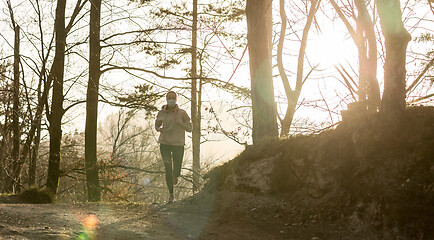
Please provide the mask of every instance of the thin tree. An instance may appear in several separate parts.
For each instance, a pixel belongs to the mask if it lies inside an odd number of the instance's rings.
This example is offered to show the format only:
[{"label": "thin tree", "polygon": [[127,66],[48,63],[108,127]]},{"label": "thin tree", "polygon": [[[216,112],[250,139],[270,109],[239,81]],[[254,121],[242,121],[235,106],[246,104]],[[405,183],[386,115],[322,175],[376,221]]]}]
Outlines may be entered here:
[{"label": "thin tree", "polygon": [[[38,23],[40,38],[40,52],[41,52],[40,56],[42,64],[39,73],[39,81],[37,89],[37,94],[38,104],[36,108],[36,116],[32,119],[30,132],[28,138],[31,142],[34,134],[33,144],[31,147],[29,169],[29,186],[35,185],[36,179],[36,168],[38,160],[39,154],[38,155],[41,136],[41,132],[42,112],[44,108],[44,103],[46,102],[47,96],[43,91],[48,93],[48,89],[51,84],[43,85],[47,82],[46,75],[46,67],[48,56],[46,56],[45,47],[44,36],[44,32],[42,28],[42,14],[39,1],[37,1],[34,8],[38,17]],[[25,147],[30,146],[31,143],[26,141]],[[49,54],[50,50],[46,52]],[[35,133],[33,134],[33,130]]]},{"label": "thin tree", "polygon": [[278,135],[276,104],[274,98],[274,91],[272,75],[272,0],[247,0],[246,6],[247,26],[247,36],[249,55],[249,63],[251,83],[253,122],[252,136],[254,146],[265,140],[277,139]]},{"label": "thin tree", "polygon": [[[358,12],[358,16],[353,18],[356,22],[356,31],[351,25],[349,21],[345,16],[342,10],[334,0],[330,0],[330,2],[340,18],[344,23],[358,50],[359,68],[359,78],[358,95],[359,101],[363,102],[365,106],[371,112],[376,112],[380,104],[380,93],[378,81],[376,77],[377,69],[377,46],[375,32],[375,24],[369,13],[365,0],[354,0]],[[342,75],[343,68],[342,71],[338,70]]]},{"label": "thin tree", "polygon": [[193,10],[192,35],[192,39],[191,58],[192,56],[191,75],[192,79],[191,84],[191,115],[193,127],[192,134],[193,160],[193,192],[197,191],[199,187],[200,157],[200,120],[201,116],[199,113],[198,95],[197,82],[197,36],[197,4],[198,4],[197,0],[193,0]]},{"label": "thin tree", "polygon": [[90,46],[89,69],[89,79],[87,91],[86,112],[85,141],[85,155],[86,177],[88,201],[93,202],[100,201],[101,196],[98,172],[99,172],[97,161],[97,126],[98,104],[99,81],[101,72],[100,69],[100,54],[101,50],[100,43],[100,29],[101,7],[101,0],[91,0],[90,23]]},{"label": "thin tree", "polygon": [[359,54],[359,100],[366,101],[367,109],[371,112],[377,112],[380,104],[380,93],[378,81],[376,77],[377,69],[377,46],[373,20],[369,14],[365,0],[355,0],[355,4],[358,11],[357,24],[357,39],[356,44],[358,48]]},{"label": "thin tree", "polygon": [[313,69],[304,77],[303,75],[304,61],[309,31],[313,21],[315,15],[319,8],[320,0],[315,0],[311,1],[311,5],[308,14],[302,37],[299,51],[298,60],[296,82],[295,88],[293,90],[291,87],[283,65],[283,59],[282,61],[284,39],[286,30],[286,21],[287,21],[285,9],[285,0],[280,0],[280,14],[282,23],[277,53],[278,70],[283,83],[288,103],[284,118],[280,120],[281,124],[281,128],[280,137],[287,137],[291,126],[296,109],[298,100],[303,86],[307,78],[313,70]]},{"label": "thin tree", "polygon": [[8,70],[9,63],[5,62],[0,62],[0,98],[1,102],[0,109],[0,114],[3,116],[2,121],[4,122],[0,122],[0,180],[3,184],[0,185],[0,191],[2,192],[6,191],[6,183],[10,180],[7,178],[7,174],[9,162],[9,134],[9,118],[10,112],[9,110],[10,100],[9,82],[7,76],[6,78],[6,73]]},{"label": "thin tree", "polygon": [[[31,149],[29,168],[29,186],[31,186],[35,185],[36,181],[36,168],[38,160],[38,154],[41,137],[41,118],[37,118],[36,124],[36,131],[35,135],[34,142]],[[38,89],[38,99],[41,98],[41,90],[39,86]]]},{"label": "thin tree", "polygon": [[63,102],[64,98],[63,91],[64,69],[65,49],[66,40],[65,17],[66,0],[58,0],[57,3],[55,18],[55,41],[56,49],[51,74],[53,81],[53,87],[51,111],[48,115],[50,140],[50,148],[48,169],[47,184],[46,182],[47,189],[55,195],[57,192],[60,174],[61,148],[62,131],[61,127],[62,123],[61,121],[64,113]]},{"label": "thin tree", "polygon": [[[21,162],[25,159],[20,159],[20,124],[19,120],[20,92],[19,85],[20,87],[20,27],[14,21],[14,30],[15,34],[14,47],[14,59],[13,70],[14,74],[13,85],[13,106],[12,121],[13,141],[12,158],[15,163],[15,169],[20,165],[25,163]],[[20,182],[19,176],[15,176],[18,183]],[[20,189],[15,189],[16,191]]]},{"label": "thin tree", "polygon": [[17,191],[16,187],[19,182],[19,176],[15,174],[17,168],[22,164],[23,159],[20,158],[20,134],[19,111],[19,107],[20,101],[19,102],[20,71],[20,29],[19,25],[15,21],[14,16],[11,4],[9,0],[7,2],[11,19],[12,26],[14,30],[14,52],[13,75],[13,83],[12,92],[13,97],[12,120],[12,130],[13,136],[12,140],[13,144],[11,157],[13,162],[13,175],[9,177],[16,179],[9,179],[11,180],[7,187],[7,191]]},{"label": "thin tree", "polygon": [[399,0],[378,0],[376,3],[383,35],[385,40],[386,56],[384,67],[384,90],[381,107],[381,112],[388,114],[393,114],[398,113],[405,109],[405,99],[406,91],[405,87],[406,69],[406,51],[408,43],[411,39],[411,36],[405,28],[402,19],[402,15]]}]

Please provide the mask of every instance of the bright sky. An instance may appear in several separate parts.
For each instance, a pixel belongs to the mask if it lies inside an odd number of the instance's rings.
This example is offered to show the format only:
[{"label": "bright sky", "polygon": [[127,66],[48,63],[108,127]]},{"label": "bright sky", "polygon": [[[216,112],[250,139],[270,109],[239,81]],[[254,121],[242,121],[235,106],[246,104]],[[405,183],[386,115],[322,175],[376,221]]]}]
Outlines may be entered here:
[{"label": "bright sky", "polygon": [[357,50],[354,44],[351,39],[348,39],[345,33],[341,31],[331,28],[318,36],[319,38],[310,41],[307,50],[307,54],[312,60],[313,64],[319,63],[319,68],[330,68],[341,63],[341,64],[352,60],[357,56],[355,51]]}]

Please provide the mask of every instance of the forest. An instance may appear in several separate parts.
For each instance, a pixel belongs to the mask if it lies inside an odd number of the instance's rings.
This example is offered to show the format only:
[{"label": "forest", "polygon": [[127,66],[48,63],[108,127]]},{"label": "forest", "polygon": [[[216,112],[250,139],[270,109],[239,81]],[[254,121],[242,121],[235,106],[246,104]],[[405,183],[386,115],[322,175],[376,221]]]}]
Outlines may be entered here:
[{"label": "forest", "polygon": [[[430,0],[312,0],[308,1],[262,0],[118,0],[2,0],[0,18],[0,214],[0,236],[20,236],[27,239],[434,239],[434,110],[434,2]],[[166,94],[170,91],[177,92],[177,104],[191,117],[192,131],[186,133],[184,158],[174,195],[169,197],[166,169],[160,153],[159,132],[155,125],[157,113],[166,107]],[[49,204],[51,213],[57,216],[67,208],[64,219],[54,223],[46,211],[36,203]],[[126,220],[132,210],[137,226]],[[39,213],[32,217],[24,218],[30,208]],[[140,224],[149,226],[145,233]],[[140,218],[137,212],[149,217]]]}]

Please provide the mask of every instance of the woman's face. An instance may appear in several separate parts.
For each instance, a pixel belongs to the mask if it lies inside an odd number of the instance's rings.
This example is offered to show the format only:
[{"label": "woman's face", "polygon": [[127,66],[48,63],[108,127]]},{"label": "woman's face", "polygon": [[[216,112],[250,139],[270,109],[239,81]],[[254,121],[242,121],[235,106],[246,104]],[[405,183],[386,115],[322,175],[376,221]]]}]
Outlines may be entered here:
[{"label": "woman's face", "polygon": [[168,93],[166,96],[166,100],[173,99],[177,100],[176,99],[176,94],[172,93]]}]

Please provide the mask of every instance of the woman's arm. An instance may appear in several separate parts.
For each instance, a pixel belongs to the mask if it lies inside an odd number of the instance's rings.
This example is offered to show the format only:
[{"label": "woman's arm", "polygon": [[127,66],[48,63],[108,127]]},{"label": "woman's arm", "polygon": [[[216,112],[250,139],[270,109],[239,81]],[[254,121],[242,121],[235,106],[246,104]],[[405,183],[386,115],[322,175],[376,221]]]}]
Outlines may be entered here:
[{"label": "woman's arm", "polygon": [[155,122],[155,128],[157,132],[161,132],[162,128],[161,129],[162,123],[163,121],[160,119],[159,118],[160,112],[158,112]]},{"label": "woman's arm", "polygon": [[178,125],[182,127],[185,131],[190,132],[192,132],[192,124],[190,118],[186,112],[184,110],[182,118],[182,122],[177,122]]}]

